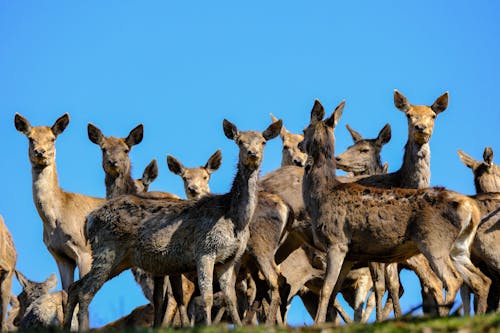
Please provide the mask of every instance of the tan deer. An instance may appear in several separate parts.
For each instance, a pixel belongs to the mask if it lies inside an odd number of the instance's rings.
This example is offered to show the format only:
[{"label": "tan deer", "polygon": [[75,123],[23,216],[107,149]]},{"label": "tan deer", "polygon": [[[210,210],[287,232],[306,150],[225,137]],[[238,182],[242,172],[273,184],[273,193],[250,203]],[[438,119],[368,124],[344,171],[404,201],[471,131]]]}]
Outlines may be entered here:
[{"label": "tan deer", "polygon": [[55,159],[56,150],[55,145],[56,138],[64,131],[69,122],[69,115],[65,114],[56,120],[53,126],[31,126],[27,119],[16,113],[14,121],[16,129],[27,136],[29,143],[29,157],[32,167],[33,189],[33,197],[34,203],[43,223],[43,240],[49,251],[56,261],[60,275],[63,288],[66,291],[74,280],[74,271],[77,266],[80,278],[87,273],[90,269],[92,259],[90,247],[84,236],[84,226],[86,215],[104,203],[104,199],[64,191],[59,185]]},{"label": "tan deer", "polygon": [[473,290],[478,297],[478,313],[483,313],[486,309],[486,297],[491,281],[472,264],[469,257],[469,250],[480,220],[480,212],[474,200],[460,194],[439,188],[432,188],[420,190],[406,189],[396,189],[386,190],[366,187],[351,183],[340,183],[335,176],[334,141],[333,131],[342,113],[345,102],[341,103],[330,117],[323,121],[324,110],[320,102],[316,100],[312,110],[310,124],[304,131],[304,140],[300,146],[309,156],[303,179],[303,195],[307,210],[311,217],[315,243],[327,249],[327,267],[315,323],[319,324],[325,321],[327,307],[337,281],[341,282],[355,261],[364,260],[380,262],[397,262],[410,257],[420,252],[424,254],[447,288],[446,301],[453,300],[463,279]]},{"label": "tan deer", "polygon": [[[305,154],[298,149],[298,145],[303,139],[303,135],[299,134],[295,134],[290,132],[283,126],[280,133],[280,137],[282,141],[282,157],[281,166],[292,165],[300,167],[304,167],[307,158],[306,154]],[[277,122],[277,118],[272,114],[270,114],[272,120]]]},{"label": "tan deer", "polygon": [[[19,309],[13,324],[23,330],[28,329],[38,329],[61,328],[63,320],[63,305],[67,299],[67,295],[65,291],[48,292],[55,287],[57,283],[57,278],[55,274],[50,275],[44,282],[37,282],[29,280],[20,272],[16,270],[15,274],[22,288],[21,292],[17,297],[19,305]],[[71,330],[77,330],[76,315],[72,318]]]},{"label": "tan deer", "polygon": [[[70,289],[65,314],[64,328],[69,328],[71,316],[77,303],[80,307],[78,314],[80,331],[88,329],[88,306],[93,297],[106,281],[130,267],[139,267],[157,276],[197,271],[200,291],[204,301],[206,323],[211,325],[212,287],[213,272],[217,273],[219,283],[226,297],[227,306],[235,324],[242,324],[237,311],[234,290],[234,264],[244,252],[249,234],[248,226],[257,204],[257,181],[265,143],[278,135],[282,125],[281,121],[273,123],[264,132],[250,131],[240,132],[235,125],[224,119],[223,127],[226,137],[235,141],[240,150],[238,168],[231,190],[225,195],[209,195],[199,200],[157,199],[134,195],[121,196],[107,202],[104,206],[90,214],[87,220],[87,234],[94,253],[91,271],[83,278],[74,283]],[[155,293],[164,289],[155,278]],[[156,309],[160,304],[154,303]]]},{"label": "tan deer", "polygon": [[[280,272],[273,258],[282,240],[285,229],[293,217],[293,213],[289,208],[278,196],[263,192],[259,192],[257,206],[250,225],[250,236],[245,254],[242,259],[242,266],[251,267],[255,266],[258,270],[250,269],[253,276],[257,279],[259,269],[264,276],[271,292],[271,300],[266,318],[266,323],[271,324],[280,319],[276,317],[280,301],[278,282]],[[220,167],[222,158],[220,150],[217,150],[208,160],[204,167],[187,168],[181,162],[171,155],[167,155],[167,163],[170,171],[182,178],[186,195],[190,199],[198,199],[210,193],[208,182],[212,173]],[[268,289],[264,290],[257,290],[257,302],[261,302]],[[248,317],[252,316],[251,312]]]},{"label": "tan deer", "polygon": [[8,328],[7,319],[8,307],[10,300],[12,279],[14,274],[17,257],[17,254],[12,237],[6,225],[2,216],[0,214],[0,304],[0,328],[2,332],[6,332]]},{"label": "tan deer", "polygon": [[458,150],[458,154],[462,162],[471,169],[474,175],[474,182],[476,190],[476,193],[500,192],[500,167],[493,163],[493,151],[491,147],[485,147],[483,154],[483,161],[481,162],[474,159],[461,150]]}]

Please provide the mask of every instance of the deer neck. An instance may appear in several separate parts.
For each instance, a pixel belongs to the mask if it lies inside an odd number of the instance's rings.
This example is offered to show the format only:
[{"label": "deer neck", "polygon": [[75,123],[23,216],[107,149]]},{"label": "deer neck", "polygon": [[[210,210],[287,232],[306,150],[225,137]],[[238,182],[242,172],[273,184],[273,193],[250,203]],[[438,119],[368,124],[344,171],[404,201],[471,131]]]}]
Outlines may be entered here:
[{"label": "deer neck", "polygon": [[422,145],[420,145],[412,141],[410,141],[406,144],[403,164],[400,170],[401,176],[401,187],[406,188],[424,188],[429,187],[430,183],[430,156],[431,158],[429,142]]},{"label": "deer neck", "polygon": [[244,230],[252,218],[257,202],[257,196],[259,168],[251,170],[243,166],[239,162],[237,173],[233,182],[230,193],[231,195],[231,201],[229,215],[234,222],[237,231]]},{"label": "deer neck", "polygon": [[110,199],[120,195],[131,194],[137,194],[137,188],[135,182],[131,176],[130,172],[126,174],[119,174],[118,176],[114,177],[106,173],[105,181],[106,189],[106,199]]},{"label": "deer neck", "polygon": [[371,163],[367,169],[359,172],[353,172],[354,176],[369,176],[373,175],[382,174],[384,171],[379,155],[376,160]]},{"label": "deer neck", "polygon": [[32,176],[33,182],[32,186],[34,203],[44,223],[45,224],[49,224],[55,227],[57,216],[57,212],[63,204],[63,191],[59,185],[55,162],[50,164],[50,165],[43,167],[32,166]]}]

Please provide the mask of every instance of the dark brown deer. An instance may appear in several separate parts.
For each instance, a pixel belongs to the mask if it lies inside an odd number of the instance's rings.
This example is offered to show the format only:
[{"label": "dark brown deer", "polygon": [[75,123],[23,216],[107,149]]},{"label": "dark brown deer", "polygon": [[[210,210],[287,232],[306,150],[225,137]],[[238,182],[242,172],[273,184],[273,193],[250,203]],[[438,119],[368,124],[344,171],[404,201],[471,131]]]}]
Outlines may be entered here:
[{"label": "dark brown deer", "polygon": [[[257,181],[265,143],[278,135],[282,125],[281,121],[273,123],[264,132],[250,131],[241,132],[230,121],[224,120],[223,126],[225,135],[236,142],[240,150],[239,155],[238,170],[230,192],[223,195],[209,195],[199,200],[159,199],[131,195],[123,196],[110,200],[101,208],[91,213],[87,220],[87,235],[94,254],[91,270],[85,277],[71,286],[65,311],[65,329],[70,327],[70,319],[77,303],[80,307],[78,317],[80,330],[88,330],[88,306],[93,297],[106,281],[130,267],[139,267],[157,276],[197,271],[200,290],[205,304],[206,323],[211,325],[212,287],[213,272],[216,271],[221,288],[225,294],[229,311],[235,324],[242,324],[237,311],[234,290],[234,265],[244,252],[249,234],[248,225],[253,215],[257,202]],[[164,288],[155,281],[155,293]],[[155,308],[160,305],[155,303]]]},{"label": "dark brown deer", "polygon": [[327,264],[324,284],[321,291],[319,307],[314,323],[319,324],[325,321],[327,307],[337,281],[341,283],[354,261],[397,262],[420,253],[424,254],[447,288],[447,301],[453,300],[463,279],[479,298],[478,313],[483,313],[486,309],[486,297],[491,281],[472,264],[469,257],[469,250],[480,220],[480,213],[475,201],[465,196],[440,188],[432,188],[420,190],[404,189],[396,189],[386,190],[366,187],[356,184],[339,182],[335,176],[334,142],[333,130],[342,114],[345,102],[341,103],[330,117],[323,121],[324,110],[320,102],[316,100],[312,110],[310,124],[304,131],[304,140],[301,144],[302,149],[309,155],[303,181],[303,194],[307,211],[311,217],[315,243],[327,249]]},{"label": "dark brown deer", "polygon": [[16,113],[14,121],[16,129],[27,137],[29,141],[29,158],[32,166],[33,198],[34,203],[43,223],[43,240],[49,251],[56,261],[59,271],[62,285],[64,290],[68,290],[69,286],[74,280],[74,271],[77,266],[80,278],[89,271],[92,259],[90,247],[84,236],[84,225],[86,216],[92,211],[104,203],[104,199],[64,191],[59,185],[55,159],[56,150],[55,145],[56,139],[65,129],[69,122],[69,115],[65,114],[56,120],[53,126],[40,126],[32,127],[27,119]]},{"label": "dark brown deer", "polygon": [[0,328],[2,332],[6,332],[8,328],[7,321],[8,307],[11,295],[11,289],[12,279],[14,274],[17,257],[17,254],[12,237],[4,222],[3,218],[0,214],[0,304]]}]

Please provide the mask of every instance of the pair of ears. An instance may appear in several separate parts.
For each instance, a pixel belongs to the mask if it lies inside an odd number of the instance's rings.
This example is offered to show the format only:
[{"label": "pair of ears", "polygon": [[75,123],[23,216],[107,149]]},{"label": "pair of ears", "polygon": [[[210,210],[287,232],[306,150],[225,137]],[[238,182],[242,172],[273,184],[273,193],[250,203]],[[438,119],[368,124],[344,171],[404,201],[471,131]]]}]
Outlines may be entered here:
[{"label": "pair of ears", "polygon": [[[222,154],[219,148],[217,151],[210,156],[207,162],[203,168],[210,174],[217,170],[221,166],[222,160]],[[182,176],[186,168],[181,162],[171,155],[167,155],[167,163],[169,170],[173,173],[177,175]]]},{"label": "pair of ears", "polygon": [[[26,135],[30,134],[32,127],[28,120],[16,112],[14,120],[15,128],[20,132]],[[57,119],[51,128],[51,130],[56,137],[63,132],[69,123],[69,115],[70,114],[66,113]]]}]

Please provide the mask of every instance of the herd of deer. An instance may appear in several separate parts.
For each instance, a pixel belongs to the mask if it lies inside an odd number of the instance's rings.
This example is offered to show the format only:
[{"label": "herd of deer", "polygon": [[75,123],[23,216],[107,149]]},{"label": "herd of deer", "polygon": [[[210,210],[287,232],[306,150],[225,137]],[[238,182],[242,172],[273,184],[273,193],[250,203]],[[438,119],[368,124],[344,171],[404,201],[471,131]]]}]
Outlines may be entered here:
[{"label": "herd of deer", "polygon": [[[15,269],[17,255],[11,235],[0,217],[0,269],[1,297],[0,318],[2,331],[56,326],[84,331],[89,329],[88,307],[95,294],[108,280],[130,268],[150,304],[137,308],[129,315],[106,326],[116,328],[144,326],[210,324],[225,320],[238,325],[262,322],[283,325],[293,296],[299,296],[317,325],[327,321],[366,321],[374,307],[377,320],[384,320],[392,310],[397,317],[402,315],[399,300],[403,291],[399,279],[399,269],[412,269],[421,281],[424,313],[447,316],[459,290],[462,296],[464,314],[470,314],[470,292],[474,294],[475,313],[500,310],[500,168],[493,164],[492,148],[486,148],[482,163],[459,150],[460,160],[473,171],[477,195],[467,196],[438,187],[430,188],[430,141],[436,116],[447,109],[448,93],[443,94],[430,106],[412,105],[397,89],[394,93],[395,107],[407,115],[408,136],[401,168],[389,174],[380,159],[381,148],[391,139],[391,127],[387,124],[375,139],[366,139],[347,125],[355,144],[336,157],[334,131],[344,109],[343,101],[326,120],[323,105],[316,99],[304,134],[292,134],[271,114],[273,122],[265,131],[241,131],[229,121],[223,121],[223,133],[239,147],[239,157],[236,174],[229,192],[221,195],[211,194],[208,184],[211,176],[221,165],[222,153],[216,150],[203,167],[188,168],[171,155],[167,157],[168,168],[183,179],[187,201],[167,192],[148,191],[148,186],[159,174],[155,159],[147,166],[141,179],[132,179],[129,151],[143,139],[143,126],[139,125],[125,138],[106,137],[95,125],[88,123],[88,138],[101,148],[107,198],[97,198],[64,191],[59,185],[55,161],[55,141],[68,125],[69,117],[66,113],[51,126],[33,126],[18,113],[14,120],[16,129],[28,138],[33,180],[33,200],[43,223],[43,240],[58,265],[63,291],[49,292],[58,283],[55,274],[42,283],[31,281]],[[265,142],[279,135],[283,143],[282,167],[258,178]],[[335,299],[339,291],[354,310],[353,320]],[[15,274],[23,289],[17,297],[11,294],[11,282]],[[350,177],[336,176],[336,168],[350,172]],[[74,271],[78,267],[79,279],[74,283]],[[384,306],[382,300],[387,289],[389,297]]]}]

